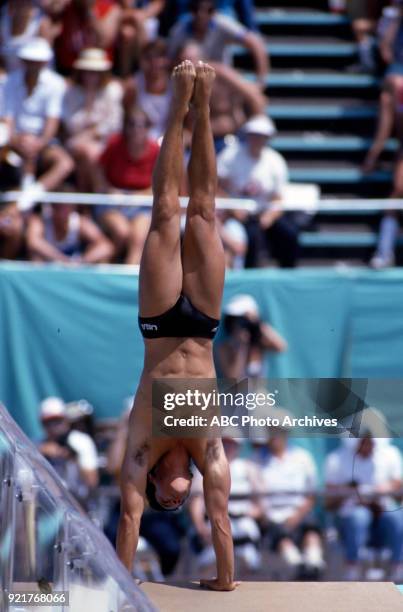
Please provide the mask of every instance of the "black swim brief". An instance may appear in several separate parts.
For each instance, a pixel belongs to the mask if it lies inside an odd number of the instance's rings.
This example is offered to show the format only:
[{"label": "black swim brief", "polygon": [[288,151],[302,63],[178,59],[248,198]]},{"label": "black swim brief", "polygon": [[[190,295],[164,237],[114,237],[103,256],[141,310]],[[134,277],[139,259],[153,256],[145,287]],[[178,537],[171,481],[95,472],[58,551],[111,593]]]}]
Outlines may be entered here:
[{"label": "black swim brief", "polygon": [[169,337],[177,337],[204,338],[213,339],[217,331],[220,321],[206,315],[193,306],[193,305],[185,295],[181,294],[175,305],[163,314],[153,317],[139,317],[139,326],[143,337],[150,339],[154,338]]}]

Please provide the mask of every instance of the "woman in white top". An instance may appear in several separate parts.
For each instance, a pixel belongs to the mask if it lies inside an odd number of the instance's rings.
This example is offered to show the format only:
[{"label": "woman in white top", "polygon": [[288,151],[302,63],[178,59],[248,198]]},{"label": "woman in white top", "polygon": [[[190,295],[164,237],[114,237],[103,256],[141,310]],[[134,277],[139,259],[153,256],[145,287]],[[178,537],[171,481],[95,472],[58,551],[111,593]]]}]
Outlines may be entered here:
[{"label": "woman in white top", "polygon": [[122,104],[123,88],[119,82],[110,78],[109,73],[111,63],[104,50],[96,48],[89,48],[82,51],[74,66],[76,74],[66,92],[63,103],[62,123],[67,139],[66,143],[76,162],[78,186],[81,191],[92,191],[90,166],[96,162],[102,153],[109,137],[120,130],[122,122]]},{"label": "woman in white top", "polygon": [[171,98],[170,75],[170,63],[167,57],[167,49],[165,41],[158,39],[147,44],[143,49],[140,64],[140,70],[136,73],[135,77],[128,82],[126,88],[125,102],[127,106],[138,105],[146,114],[151,124],[150,133],[153,139],[157,140],[164,134],[167,122],[169,107]]}]

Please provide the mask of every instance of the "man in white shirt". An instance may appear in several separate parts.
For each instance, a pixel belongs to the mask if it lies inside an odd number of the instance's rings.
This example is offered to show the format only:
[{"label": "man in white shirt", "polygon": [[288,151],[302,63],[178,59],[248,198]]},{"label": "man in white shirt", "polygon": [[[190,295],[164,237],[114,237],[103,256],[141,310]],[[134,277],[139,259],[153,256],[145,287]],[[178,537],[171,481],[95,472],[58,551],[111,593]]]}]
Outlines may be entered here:
[{"label": "man in white shirt", "polygon": [[[317,487],[317,470],[311,454],[303,448],[289,444],[288,439],[288,432],[286,428],[275,427],[269,429],[269,437],[267,445],[267,453],[255,457],[260,470],[259,480],[262,493],[267,494],[264,498],[263,509],[266,531],[270,535],[273,550],[279,554],[289,569],[292,578],[318,579],[324,567],[322,542],[319,528],[313,513],[315,498],[314,492]],[[272,416],[282,420],[289,415],[283,408],[274,408]]]},{"label": "man in white shirt", "polygon": [[347,564],[346,579],[359,580],[361,575],[360,556],[363,548],[371,543],[389,549],[391,553],[391,564],[390,573],[392,580],[400,580],[403,576],[402,556],[403,552],[403,511],[393,493],[401,489],[402,483],[402,462],[400,451],[385,438],[373,438],[370,434],[360,439],[350,439],[342,440],[341,446],[327,457],[325,472],[326,483],[329,494],[327,506],[336,511],[336,523],[345,552]]},{"label": "man in white shirt", "polygon": [[249,50],[254,60],[259,83],[263,90],[266,84],[266,78],[268,71],[268,57],[266,49],[262,41],[261,37],[230,17],[216,12],[214,0],[192,0],[189,15],[179,20],[169,32],[169,52],[171,57],[175,57],[186,42],[193,39],[201,46],[203,54],[203,60],[208,60],[229,63],[229,58],[226,53],[228,44],[240,44]]},{"label": "man in white shirt", "polygon": [[[62,101],[65,90],[64,80],[46,66],[54,55],[47,41],[41,38],[34,38],[22,46],[18,52],[18,56],[22,63],[22,68],[9,75],[5,86],[5,102],[2,114],[8,125],[10,133],[8,145],[23,159],[23,188],[29,188],[21,202],[22,208],[29,208],[31,202],[29,195],[33,197],[46,190],[54,190],[73,171],[73,162],[69,155],[55,141],[62,109]],[[35,184],[35,177],[39,174],[38,180]]]},{"label": "man in white shirt", "polygon": [[217,159],[219,184],[222,191],[232,197],[255,199],[259,206],[257,216],[248,218],[245,213],[245,222],[249,238],[249,248],[247,256],[246,267],[256,267],[263,236],[267,247],[278,260],[282,267],[295,267],[298,254],[298,231],[289,214],[284,214],[280,207],[285,188],[288,182],[288,169],[284,158],[267,144],[276,131],[273,123],[266,115],[256,115],[247,121],[242,128],[243,141],[235,141],[222,150]]}]

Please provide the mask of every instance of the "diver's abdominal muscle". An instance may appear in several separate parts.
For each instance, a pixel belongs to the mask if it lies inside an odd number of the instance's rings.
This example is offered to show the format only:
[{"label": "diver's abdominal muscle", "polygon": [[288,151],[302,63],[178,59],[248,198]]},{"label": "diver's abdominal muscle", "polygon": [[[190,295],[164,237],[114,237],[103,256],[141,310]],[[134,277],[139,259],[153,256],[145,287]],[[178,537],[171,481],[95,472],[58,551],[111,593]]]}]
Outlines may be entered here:
[{"label": "diver's abdominal muscle", "polygon": [[154,378],[215,378],[215,372],[212,349],[212,341],[197,342],[197,340],[189,339],[172,346],[170,350],[166,350],[156,352],[151,344],[154,340],[149,341],[146,345],[146,349],[144,365],[144,373],[146,373]]}]

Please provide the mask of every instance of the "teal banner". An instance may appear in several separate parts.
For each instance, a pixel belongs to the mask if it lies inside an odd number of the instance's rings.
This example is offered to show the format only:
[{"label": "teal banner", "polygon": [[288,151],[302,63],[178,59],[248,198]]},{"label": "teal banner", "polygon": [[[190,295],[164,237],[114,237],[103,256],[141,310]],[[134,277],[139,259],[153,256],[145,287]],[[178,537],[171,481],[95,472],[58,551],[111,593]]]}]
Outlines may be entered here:
[{"label": "teal banner", "polygon": [[[31,437],[38,438],[42,434],[38,418],[38,403],[48,395],[57,395],[68,401],[84,398],[93,404],[97,418],[116,417],[121,413],[124,399],[134,394],[142,367],[143,345],[137,325],[138,303],[138,277],[135,271],[123,267],[71,268],[4,263],[0,267],[0,398],[17,421]],[[262,269],[227,273],[224,303],[239,293],[252,295],[258,303],[262,318],[271,324],[288,341],[288,350],[284,353],[268,357],[264,377],[269,378],[403,378],[403,271],[396,270],[380,273],[368,271],[305,269],[290,271]],[[385,389],[380,388],[379,393],[384,397]]]}]

